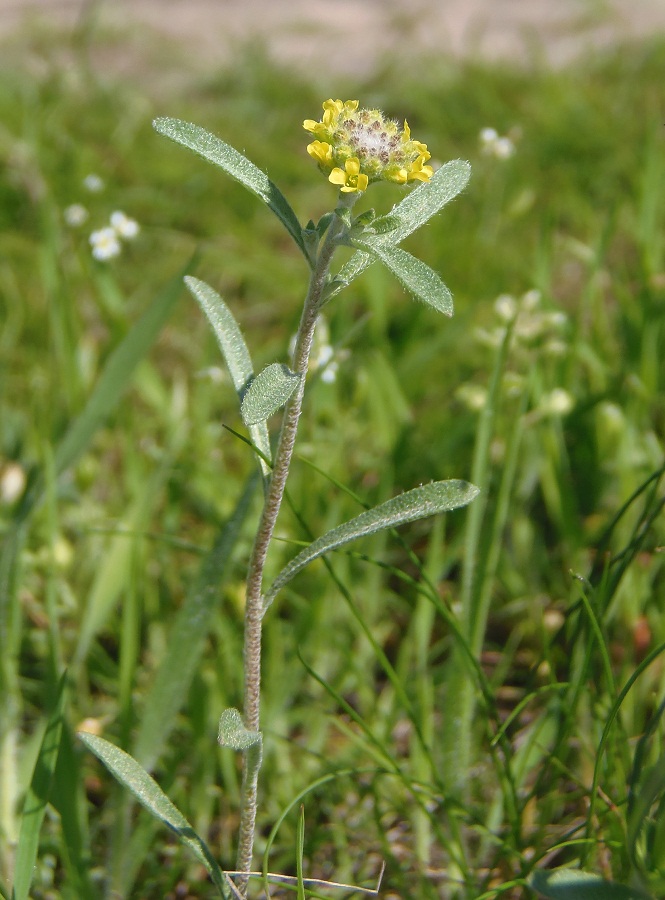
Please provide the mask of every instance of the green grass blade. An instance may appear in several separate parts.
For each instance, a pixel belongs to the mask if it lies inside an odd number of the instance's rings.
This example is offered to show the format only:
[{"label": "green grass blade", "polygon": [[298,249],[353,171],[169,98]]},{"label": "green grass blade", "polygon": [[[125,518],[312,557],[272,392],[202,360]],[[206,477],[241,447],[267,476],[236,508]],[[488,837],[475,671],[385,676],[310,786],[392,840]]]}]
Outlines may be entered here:
[{"label": "green grass blade", "polygon": [[153,767],[165,745],[177,714],[185,699],[198,666],[212,619],[217,611],[220,587],[226,575],[230,559],[251,502],[257,480],[256,476],[249,480],[237,504],[233,514],[222,530],[214,545],[203,561],[199,576],[174,621],[168,648],[145,700],[145,706],[134,749],[135,757],[149,770]]},{"label": "green grass blade", "polygon": [[353,240],[353,245],[384,265],[416,299],[449,316],[453,316],[453,301],[452,294],[436,272],[427,265],[400,248],[388,246],[375,239],[371,241],[366,239],[362,241]]},{"label": "green grass blade", "polygon": [[140,494],[130,508],[112,540],[94,579],[79,628],[78,640],[72,664],[76,668],[83,662],[95,637],[106,624],[131,576],[130,561],[134,552],[136,538],[146,527],[146,523],[163,486],[171,470],[171,460],[167,457],[142,487]]},{"label": "green grass blade", "polygon": [[266,174],[240,153],[217,137],[199,126],[169,117],[154,119],[153,126],[157,132],[186,147],[221,168],[230,176],[241,183],[250,191],[262,199],[281,221],[307,259],[302,233],[302,228],[293,210],[277,187]]},{"label": "green grass blade", "polygon": [[56,703],[49,719],[36,762],[30,786],[24,801],[15,867],[16,875],[13,891],[13,900],[27,900],[38,852],[39,836],[51,790],[54,772],[56,767],[62,731],[65,696],[66,673],[60,679]]},{"label": "green grass blade", "polygon": [[274,363],[265,368],[251,383],[242,401],[241,411],[244,422],[248,427],[265,423],[267,419],[285,404],[291,396],[302,379],[302,375],[291,371],[285,364]]},{"label": "green grass blade", "polygon": [[314,541],[300,553],[281,571],[264,597],[264,611],[270,605],[279,591],[310,562],[327,552],[363,536],[370,535],[382,530],[442,512],[457,509],[470,503],[478,494],[478,488],[460,479],[441,482],[435,482],[413,489],[361,514],[348,522],[329,531]]},{"label": "green grass blade", "polygon": [[224,882],[224,876],[204,841],[196,832],[188,821],[163,792],[159,786],[135,759],[114,745],[102,738],[85,732],[78,732],[78,737],[92,753],[100,759],[118,781],[125,786],[148,811],[175,832],[184,843],[188,846],[210,874],[221,895],[227,897],[228,891]]},{"label": "green grass blade", "polygon": [[[391,213],[399,219],[399,226],[385,234],[385,244],[394,247],[425,223],[463,190],[470,178],[471,168],[468,162],[461,160],[455,160],[447,163],[437,170],[429,182],[421,184],[394,207]],[[342,268],[336,276],[342,284],[328,295],[328,300],[365,270],[373,261],[372,257],[362,251],[358,251]]]},{"label": "green grass blade", "polygon": [[[239,326],[231,311],[218,293],[206,283],[188,275],[184,282],[201,307],[213,329],[231,376],[232,381],[241,401],[254,374],[250,353]],[[271,459],[271,450],[268,430],[264,420],[248,426],[253,442],[266,459]],[[265,462],[261,460],[262,471],[266,477],[269,473],[269,469]]]},{"label": "green grass blade", "polygon": [[75,462],[85,449],[96,431],[114,407],[129,384],[137,364],[147,353],[169,316],[181,292],[183,274],[182,270],[164,288],[110,356],[94,389],[82,412],[72,424],[57,447],[55,455],[55,467],[58,474]]}]

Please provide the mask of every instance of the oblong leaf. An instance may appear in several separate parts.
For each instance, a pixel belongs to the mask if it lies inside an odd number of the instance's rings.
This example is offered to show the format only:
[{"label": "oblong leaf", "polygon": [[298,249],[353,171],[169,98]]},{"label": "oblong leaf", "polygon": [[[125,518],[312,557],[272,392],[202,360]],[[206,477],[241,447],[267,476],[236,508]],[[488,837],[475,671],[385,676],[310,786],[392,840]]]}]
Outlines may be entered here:
[{"label": "oblong leaf", "polygon": [[76,732],[79,738],[92,753],[100,759],[118,781],[125,786],[148,811],[174,831],[204,865],[217,886],[228,896],[228,889],[225,884],[223,874],[204,841],[195,831],[189,822],[170,800],[154,780],[133,757],[111,743],[100,737],[86,732]]},{"label": "oblong leaf", "polygon": [[293,372],[285,364],[273,363],[256,376],[250,384],[243,398],[241,406],[241,413],[246,426],[256,425],[266,420],[286,403],[296,389],[302,378],[300,374]]},{"label": "oblong leaf", "polygon": [[606,880],[595,874],[573,869],[560,869],[553,871],[537,870],[532,873],[529,882],[532,887],[549,900],[653,900],[648,895],[637,889]]},{"label": "oblong leaf", "polygon": [[245,750],[251,747],[262,743],[262,736],[260,732],[248,730],[245,726],[239,711],[234,708],[229,708],[223,711],[219,721],[218,742],[222,747],[227,747],[236,750]]},{"label": "oblong leaf", "polygon": [[[397,216],[400,221],[396,228],[387,233],[384,238],[385,243],[395,246],[420,227],[460,193],[468,183],[471,172],[470,164],[463,160],[454,160],[443,165],[437,170],[429,181],[421,184],[407,195],[389,214]],[[326,302],[365,270],[373,261],[372,257],[362,251],[357,251],[336,275],[341,285],[328,294]]]},{"label": "oblong leaf", "polygon": [[451,480],[427,484],[406,492],[374,508],[363,513],[346,523],[333,529],[314,541],[293,559],[279,574],[264,597],[263,607],[265,611],[283,587],[310,562],[327,552],[360,537],[435,514],[460,508],[471,502],[480,491],[477,487],[461,480]]},{"label": "oblong leaf", "polygon": [[250,191],[262,199],[281,221],[307,259],[300,223],[295,213],[285,198],[268,176],[243,155],[220,139],[199,126],[174,118],[156,118],[152,123],[155,130],[196,153],[221,168],[230,176],[241,183]]},{"label": "oblong leaf", "polygon": [[39,836],[50,794],[61,741],[65,698],[66,673],[61,677],[55,706],[50,716],[41,744],[35,765],[30,785],[24,799],[19,838],[15,860],[15,877],[12,896],[13,900],[27,900],[38,854]]},{"label": "oblong leaf", "polygon": [[449,316],[453,315],[453,299],[450,291],[435,271],[412,255],[397,247],[391,247],[374,240],[367,239],[363,241],[353,240],[353,245],[360,248],[370,256],[378,260],[389,269],[406,289],[418,300]]},{"label": "oblong leaf", "polygon": [[[237,393],[241,400],[254,374],[253,367],[249,351],[239,326],[231,311],[219,294],[208,283],[187,275],[185,283],[205,314],[214,331]],[[267,460],[271,459],[270,443],[268,430],[264,420],[248,427],[254,444]],[[269,474],[269,469],[264,460],[259,457],[264,476]]]}]

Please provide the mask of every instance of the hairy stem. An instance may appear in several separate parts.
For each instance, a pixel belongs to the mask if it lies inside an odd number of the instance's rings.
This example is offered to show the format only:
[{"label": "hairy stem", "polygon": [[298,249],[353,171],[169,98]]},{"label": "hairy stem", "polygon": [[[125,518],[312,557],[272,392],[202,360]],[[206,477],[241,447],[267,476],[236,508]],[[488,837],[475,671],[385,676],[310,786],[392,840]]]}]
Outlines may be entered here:
[{"label": "hairy stem", "polygon": [[[254,543],[248,569],[244,629],[244,723],[247,730],[259,731],[261,672],[261,627],[263,612],[262,587],[265,562],[282,500],[288,475],[301,412],[306,378],[315,326],[321,306],[329,268],[339,235],[344,229],[344,223],[337,216],[331,224],[318,254],[312,273],[297,334],[293,358],[293,370],[301,375],[300,383],[286,405],[263,510]],[[250,872],[252,859],[257,802],[258,775],[261,763],[261,753],[254,749],[244,752],[240,831],[237,864],[237,871]],[[241,878],[237,884],[242,896],[246,896],[248,878]],[[341,197],[341,203],[349,208],[358,196],[348,195]]]}]

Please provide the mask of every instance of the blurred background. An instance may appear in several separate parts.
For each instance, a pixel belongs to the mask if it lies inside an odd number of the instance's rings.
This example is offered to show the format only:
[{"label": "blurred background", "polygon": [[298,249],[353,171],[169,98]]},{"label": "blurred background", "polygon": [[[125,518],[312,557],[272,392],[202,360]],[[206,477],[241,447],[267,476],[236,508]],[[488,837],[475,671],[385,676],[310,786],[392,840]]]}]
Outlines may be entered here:
[{"label": "blurred background", "polygon": [[[247,486],[255,465],[246,445],[224,426],[243,432],[237,401],[209,326],[181,284],[185,269],[219,290],[243,328],[257,370],[288,355],[308,276],[301,254],[269,210],[224,173],[153,132],[152,118],[171,115],[195,122],[243,152],[279,186],[304,224],[332,209],[336,194],[307,155],[302,120],[319,117],[326,98],[356,99],[408,123],[438,165],[459,157],[472,163],[469,187],[403,246],[440,272],[456,301],[450,320],[415,302],[376,264],[329,305],[321,323],[290,488],[268,567],[272,577],[305,542],[377,503],[426,481],[467,477],[483,486],[479,506],[364,540],[351,550],[309,567],[278,598],[265,620],[264,763],[256,854],[274,871],[295,872],[299,799],[305,796],[305,869],[310,875],[373,886],[385,860],[385,898],[535,898],[527,881],[533,869],[570,864],[665,896],[663,804],[661,764],[665,629],[663,470],[665,436],[665,5],[661,0],[503,0],[310,2],[73,2],[0,0],[0,883],[9,896],[24,803],[62,671],[69,675],[65,729],[38,851],[31,898],[210,897],[205,871],[163,828],[141,812],[73,735],[82,726],[140,757],[226,867],[234,865],[239,761],[215,744],[221,710],[240,705],[244,574],[259,503]],[[473,691],[464,804],[450,802],[448,765],[458,736],[446,713],[466,683]],[[359,203],[385,213],[405,196],[401,188],[374,187]],[[467,617],[475,633],[464,666],[455,625]],[[234,549],[221,567],[214,548],[232,521]],[[166,700],[162,681],[171,672],[180,678]]]}]

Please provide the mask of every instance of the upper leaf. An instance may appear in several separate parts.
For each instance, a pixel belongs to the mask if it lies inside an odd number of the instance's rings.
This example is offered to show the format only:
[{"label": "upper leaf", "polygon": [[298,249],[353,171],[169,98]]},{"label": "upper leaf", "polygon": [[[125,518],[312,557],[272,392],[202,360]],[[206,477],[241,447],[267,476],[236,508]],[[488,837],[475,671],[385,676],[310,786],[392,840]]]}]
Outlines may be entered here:
[{"label": "upper leaf", "polygon": [[300,223],[295,213],[283,195],[266,174],[235,149],[201,127],[175,118],[158,118],[153,121],[153,126],[157,132],[190,149],[219,167],[263,200],[282,222],[307,259]]},{"label": "upper leaf", "polygon": [[453,315],[453,299],[450,291],[435,271],[412,255],[397,247],[388,246],[376,238],[352,241],[353,246],[360,248],[370,256],[378,260],[387,267],[416,299],[449,316]]},{"label": "upper leaf", "polygon": [[[219,294],[211,287],[201,280],[188,276],[184,281],[206,315],[215,333],[238,396],[242,399],[253,376],[253,367],[249,352],[241,331],[232,313]],[[249,426],[250,434],[255,445],[267,459],[271,459],[269,434],[264,421],[257,420],[255,424]],[[262,459],[261,464],[265,476],[270,471]]]},{"label": "upper leaf", "polygon": [[415,488],[363,513],[346,523],[333,529],[314,541],[302,551],[281,571],[264,597],[264,611],[268,608],[281,588],[285,585],[310,562],[327,552],[356,539],[391,527],[445,511],[449,511],[466,505],[478,495],[480,489],[460,479],[440,482],[435,482]]},{"label": "upper leaf", "polygon": [[292,371],[284,364],[273,363],[261,372],[250,384],[242,400],[241,411],[243,419],[246,425],[250,426],[265,422],[269,417],[286,403],[297,387],[301,380],[302,376]]},{"label": "upper leaf", "polygon": [[[471,170],[469,162],[454,159],[439,168],[428,182],[423,182],[394,207],[390,214],[398,217],[399,222],[395,228],[386,233],[383,237],[384,242],[390,246],[395,246],[427,221],[463,190],[469,180]],[[340,285],[328,295],[327,301],[359,275],[373,262],[373,257],[362,251],[357,251],[336,275]]]}]

